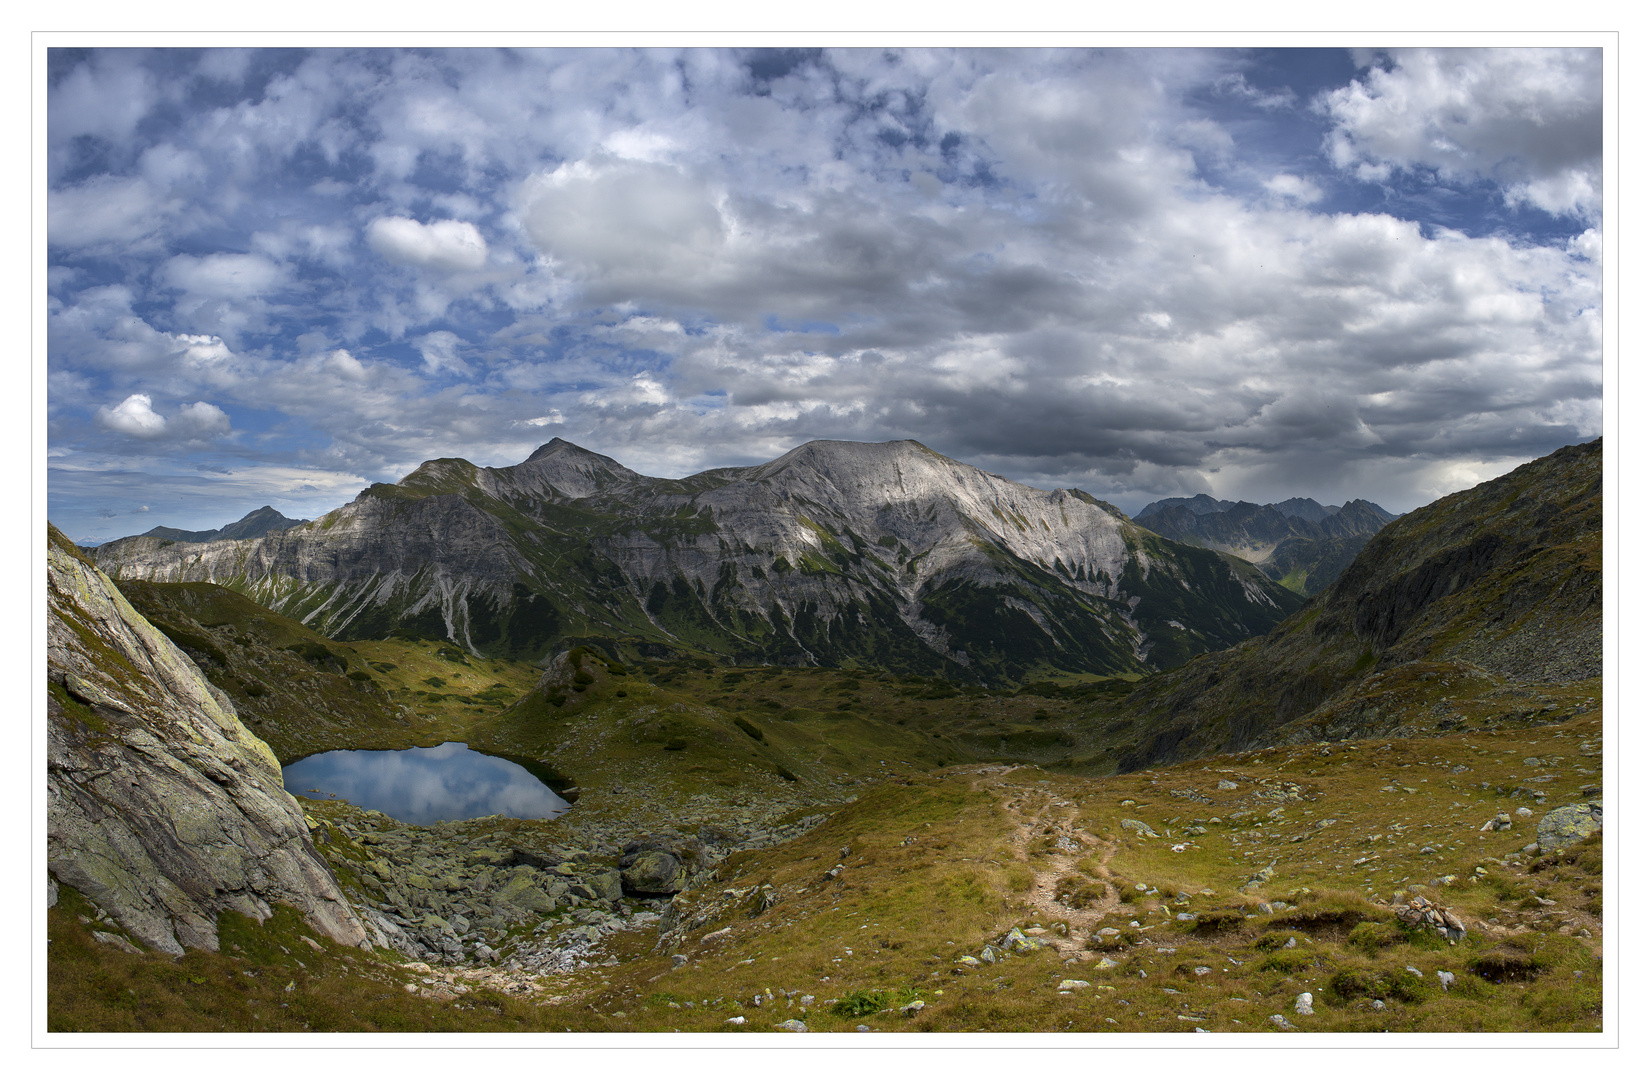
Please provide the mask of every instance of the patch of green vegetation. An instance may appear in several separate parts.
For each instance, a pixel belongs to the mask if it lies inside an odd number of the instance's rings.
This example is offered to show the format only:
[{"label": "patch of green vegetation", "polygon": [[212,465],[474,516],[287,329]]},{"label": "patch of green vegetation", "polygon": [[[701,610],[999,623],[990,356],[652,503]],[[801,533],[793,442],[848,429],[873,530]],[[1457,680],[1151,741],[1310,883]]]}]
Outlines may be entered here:
[{"label": "patch of green vegetation", "polygon": [[831,1006],[831,1011],[837,1016],[855,1018],[866,1016],[905,1005],[917,1000],[917,993],[909,987],[897,989],[882,989],[876,988],[850,991]]}]

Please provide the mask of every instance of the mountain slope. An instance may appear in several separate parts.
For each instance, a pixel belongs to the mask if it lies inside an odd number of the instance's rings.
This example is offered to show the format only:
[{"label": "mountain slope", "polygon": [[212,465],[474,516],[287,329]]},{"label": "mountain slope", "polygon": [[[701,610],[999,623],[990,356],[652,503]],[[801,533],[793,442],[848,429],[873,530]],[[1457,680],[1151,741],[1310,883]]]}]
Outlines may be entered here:
[{"label": "mountain slope", "polygon": [[1487,723],[1553,720],[1596,699],[1602,668],[1602,440],[1568,448],[1399,518],[1376,534],[1334,584],[1266,635],[1146,681],[1116,707],[1117,744],[1135,747],[1119,764],[1124,769],[1283,742],[1366,737]]},{"label": "mountain slope", "polygon": [[170,545],[153,538],[129,538],[98,549],[99,564],[128,578],[220,582],[333,638],[408,634],[450,639],[479,654],[537,659],[569,644],[597,644],[621,654],[701,653],[743,663],[868,666],[940,674],[974,682],[1001,683],[1062,672],[1145,673],[1265,631],[1299,602],[1241,560],[1157,537],[1085,492],[1031,489],[942,456],[917,443],[810,442],[763,466],[715,470],[678,480],[643,477],[602,456],[555,439],[519,465],[493,470],[455,458],[427,462],[396,484],[376,484],[315,522],[255,540]]}]

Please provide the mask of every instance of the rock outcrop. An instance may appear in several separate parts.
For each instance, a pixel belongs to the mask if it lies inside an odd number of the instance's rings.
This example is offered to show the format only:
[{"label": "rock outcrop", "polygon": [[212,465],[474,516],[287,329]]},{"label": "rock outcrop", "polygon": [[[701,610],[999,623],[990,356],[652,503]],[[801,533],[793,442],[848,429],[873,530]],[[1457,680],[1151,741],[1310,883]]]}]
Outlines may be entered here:
[{"label": "rock outcrop", "polygon": [[209,683],[189,657],[139,615],[107,578],[60,533],[48,527],[48,871],[57,882],[71,886],[108,911],[136,941],[175,955],[187,948],[217,949],[217,916],[231,909],[262,921],[277,903],[297,909],[313,929],[345,945],[362,945],[368,934],[310,840],[303,812],[283,789],[280,765],[268,747],[242,725],[225,695]]}]

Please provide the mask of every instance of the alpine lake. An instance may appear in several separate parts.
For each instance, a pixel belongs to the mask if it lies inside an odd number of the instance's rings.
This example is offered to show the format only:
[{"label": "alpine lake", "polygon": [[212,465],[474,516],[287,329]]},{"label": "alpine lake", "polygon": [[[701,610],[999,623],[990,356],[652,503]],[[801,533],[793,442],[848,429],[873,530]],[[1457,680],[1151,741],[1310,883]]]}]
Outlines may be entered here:
[{"label": "alpine lake", "polygon": [[434,746],[398,750],[334,750],[306,757],[283,768],[283,785],[290,794],[303,799],[341,799],[362,808],[375,810],[407,824],[424,825],[496,815],[522,819],[553,819],[571,806],[543,779],[521,763],[472,750],[463,742],[449,742]]}]

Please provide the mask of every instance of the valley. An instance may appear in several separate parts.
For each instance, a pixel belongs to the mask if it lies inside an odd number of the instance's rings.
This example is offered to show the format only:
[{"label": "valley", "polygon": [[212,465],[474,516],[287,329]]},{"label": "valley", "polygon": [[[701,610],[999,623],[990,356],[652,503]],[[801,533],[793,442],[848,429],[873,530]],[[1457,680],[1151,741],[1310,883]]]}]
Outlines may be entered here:
[{"label": "valley", "polygon": [[[74,754],[94,752],[136,715],[163,717],[173,695],[282,764],[331,748],[396,749],[455,741],[526,765],[573,804],[553,820],[485,818],[415,827],[340,801],[300,800],[301,831],[278,842],[312,851],[360,927],[333,937],[287,900],[185,889],[215,926],[214,948],[159,949],[122,905],[180,910],[178,898],[145,899],[65,847],[54,870],[49,991],[53,1030],[892,1032],[897,1031],[1598,1031],[1605,941],[1599,443],[1565,450],[1384,526],[1332,586],[1251,638],[1171,666],[1072,671],[1057,649],[1015,669],[908,665],[910,653],[859,651],[849,664],[768,662],[674,632],[575,636],[539,660],[434,633],[416,612],[368,637],[333,636],[257,600],[265,587],[244,573],[219,583],[143,561],[182,547],[199,568],[229,552],[249,566],[257,540],[95,552],[104,577],[65,539],[55,538],[54,779],[102,792]],[[1173,550],[1121,520],[1122,551]],[[140,831],[135,840],[157,851],[171,841]],[[1104,590],[1084,594],[1104,624]],[[169,752],[194,769],[186,739]]]}]

